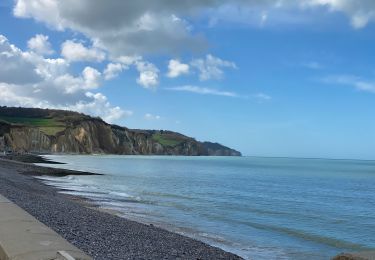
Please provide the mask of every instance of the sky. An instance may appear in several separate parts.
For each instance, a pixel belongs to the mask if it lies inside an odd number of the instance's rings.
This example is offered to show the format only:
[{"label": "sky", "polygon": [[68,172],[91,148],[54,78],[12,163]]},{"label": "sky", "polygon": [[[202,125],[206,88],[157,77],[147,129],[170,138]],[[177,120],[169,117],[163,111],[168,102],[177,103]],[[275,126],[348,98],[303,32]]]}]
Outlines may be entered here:
[{"label": "sky", "polygon": [[105,121],[135,129],[166,129],[176,131],[203,141],[214,141],[236,149],[249,156],[307,157],[375,159],[375,0],[182,0],[127,1],[119,0],[0,0],[0,105],[65,109],[102,117]]}]

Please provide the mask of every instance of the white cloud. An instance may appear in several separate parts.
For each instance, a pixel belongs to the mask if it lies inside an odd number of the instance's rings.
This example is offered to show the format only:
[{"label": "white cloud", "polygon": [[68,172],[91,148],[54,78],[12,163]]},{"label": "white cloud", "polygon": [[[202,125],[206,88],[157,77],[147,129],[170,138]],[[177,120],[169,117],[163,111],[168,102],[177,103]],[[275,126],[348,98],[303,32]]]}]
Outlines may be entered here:
[{"label": "white cloud", "polygon": [[60,30],[64,29],[63,28],[62,21],[58,9],[59,9],[57,1],[43,0],[32,1],[28,0],[22,0],[20,1],[16,0],[15,5],[13,11],[14,15],[18,17],[22,17],[35,18],[36,20],[45,22],[50,25]]},{"label": "white cloud", "polygon": [[137,69],[140,74],[136,82],[145,88],[153,88],[157,86],[159,82],[158,75],[159,71],[157,67],[153,64],[148,62],[142,61],[137,61],[136,64]]},{"label": "white cloud", "polygon": [[134,66],[139,73],[139,75],[136,81],[138,84],[145,88],[151,89],[156,87],[159,83],[159,69],[153,64],[149,62],[144,60],[141,56],[135,55],[128,56],[124,55],[126,56],[122,56],[112,59],[117,63],[112,63],[108,64],[104,72],[105,79],[110,79],[117,76],[121,71],[129,69],[130,66]]},{"label": "white cloud", "polygon": [[106,80],[109,80],[114,78],[118,76],[125,68],[126,67],[122,64],[120,63],[109,63],[106,67],[103,73]]},{"label": "white cloud", "polygon": [[175,91],[188,92],[205,95],[212,95],[230,97],[240,97],[237,93],[233,92],[217,90],[217,89],[201,87],[195,86],[187,85],[185,86],[181,86],[169,88],[165,88],[168,90]]},{"label": "white cloud", "polygon": [[121,71],[129,69],[130,66],[135,66],[135,67],[139,73],[139,75],[136,81],[138,84],[145,88],[151,89],[156,87],[159,83],[159,69],[153,64],[149,62],[143,60],[141,56],[134,55],[132,56],[121,56],[114,59],[117,63],[109,63],[104,71],[104,76],[106,80],[112,79],[118,75]]},{"label": "white cloud", "polygon": [[[155,88],[159,83],[159,70],[154,66],[144,66],[150,63],[143,60],[142,55],[153,54],[167,54],[175,56],[185,50],[192,52],[206,50],[208,45],[203,35],[189,23],[189,19],[194,20],[197,14],[201,17],[207,17],[207,22],[214,26],[222,21],[227,22],[243,23],[262,27],[294,24],[302,26],[317,24],[322,27],[322,21],[328,16],[323,12],[341,12],[348,16],[354,28],[362,28],[375,19],[375,1],[371,0],[265,0],[253,0],[249,1],[239,0],[222,1],[218,0],[185,0],[175,1],[172,5],[170,1],[158,0],[152,1],[142,0],[132,1],[110,0],[106,1],[98,0],[66,0],[62,1],[54,0],[15,0],[14,15],[23,18],[31,18],[44,23],[51,28],[58,30],[71,30],[87,37],[93,44],[89,47],[79,42],[69,40],[62,44],[61,54],[67,62],[85,61],[94,62],[101,62],[108,58],[111,62],[103,72],[104,78],[108,80],[115,77],[130,66],[135,66],[139,73],[137,83],[146,88]],[[169,61],[167,77],[174,78],[188,73],[192,68],[198,71],[200,80],[221,79],[224,75],[225,69],[236,68],[236,64],[230,61],[226,61],[208,54],[205,58],[195,59],[189,64],[185,64],[173,59]],[[48,42],[47,36],[39,35],[30,40],[29,45],[30,49],[40,54],[48,55],[52,51]],[[38,81],[38,75],[27,69],[28,74],[9,73],[16,68],[0,68],[0,73],[8,74],[8,78],[22,75],[19,80],[33,79]],[[304,65],[312,69],[318,69],[320,65],[311,63]],[[27,61],[22,62],[17,70],[27,67]]]},{"label": "white cloud", "polygon": [[95,47],[87,48],[81,43],[69,40],[66,40],[62,45],[61,55],[67,60],[71,62],[86,61],[99,62],[104,61],[106,57],[105,53],[101,50]]},{"label": "white cloud", "polygon": [[180,61],[175,59],[171,59],[169,62],[168,68],[169,70],[167,74],[168,77],[173,78],[179,77],[181,75],[190,73],[189,72],[189,68],[190,68],[188,64],[181,63]]},{"label": "white cloud", "polygon": [[68,69],[69,67],[69,63],[65,60],[61,58],[51,59],[47,59],[40,56],[33,56],[34,60],[33,62],[36,66],[37,67],[36,71],[45,81],[46,79],[51,80],[57,76],[55,75],[61,75],[65,73]]},{"label": "white cloud", "polygon": [[88,114],[94,114],[99,116],[107,122],[112,123],[122,118],[131,116],[134,112],[127,110],[122,110],[119,106],[114,107],[108,102],[107,97],[100,93],[96,93],[86,92],[86,96],[92,100],[91,102],[80,102],[68,108],[73,110]]},{"label": "white cloud", "polygon": [[91,67],[85,67],[85,68],[82,73],[85,84],[85,89],[95,89],[99,87],[101,77],[101,73],[95,69]]},{"label": "white cloud", "polygon": [[354,82],[355,87],[359,90],[364,91],[375,93],[375,82],[370,82],[361,80]]},{"label": "white cloud", "polygon": [[142,56],[134,55],[129,56],[123,55],[113,59],[117,62],[118,62],[127,67],[134,64],[139,61],[142,61]]},{"label": "white cloud", "polygon": [[146,113],[144,117],[146,120],[159,120],[162,118],[158,115],[154,115],[149,113]]},{"label": "white cloud", "polygon": [[76,77],[72,75],[67,73],[62,75],[56,75],[55,79],[53,79],[53,83],[61,89],[62,89],[68,94],[73,94],[80,91],[91,90],[96,89],[100,87],[101,73],[95,69],[91,67],[85,67],[80,76]]},{"label": "white cloud", "polygon": [[45,23],[49,26],[58,30],[70,29],[76,32],[80,32],[95,42],[97,46],[101,46],[116,56],[151,53],[174,53],[184,49],[199,50],[206,45],[204,39],[200,36],[193,33],[192,28],[187,21],[179,17],[179,13],[184,13],[194,9],[197,1],[179,1],[173,4],[162,1],[144,1],[146,0],[132,1],[110,0],[109,1],[95,0],[66,0],[62,1],[56,0],[17,0],[13,11],[15,16],[25,18],[31,18]]},{"label": "white cloud", "polygon": [[375,1],[369,0],[364,0],[360,1],[356,0],[305,0],[304,3],[305,5],[314,7],[319,6],[327,6],[331,11],[335,11],[342,12],[346,14],[350,17],[352,26],[357,29],[365,27],[369,22],[375,20]]},{"label": "white cloud", "polygon": [[192,67],[195,67],[199,72],[199,77],[201,81],[203,81],[213,79],[220,79],[223,77],[224,71],[223,73],[223,68],[230,68],[234,69],[237,68],[235,63],[233,62],[223,60],[210,54],[206,55],[205,59],[195,59],[190,63]]},{"label": "white cloud", "polygon": [[218,89],[202,87],[190,85],[186,85],[184,86],[180,86],[168,88],[165,88],[166,90],[184,92],[188,92],[203,95],[208,95],[221,96],[235,98],[241,98],[245,99],[252,98],[257,100],[260,102],[268,101],[272,99],[272,97],[264,93],[258,93],[248,96],[239,95],[238,93],[229,91],[219,90]]},{"label": "white cloud", "polygon": [[91,67],[85,67],[80,75],[75,76],[69,73],[69,63],[62,58],[52,59],[47,59],[34,52],[23,51],[11,44],[5,36],[0,35],[0,64],[7,64],[7,66],[0,66],[0,98],[2,105],[13,106],[19,106],[64,109],[76,110],[87,113],[94,116],[100,116],[107,120],[112,122],[122,117],[131,115],[131,112],[122,109],[116,106],[112,106],[103,94],[87,92],[89,90],[100,88],[101,73]]},{"label": "white cloud", "polygon": [[67,73],[66,74],[60,75],[56,75],[55,79],[52,80],[52,82],[56,88],[57,88],[67,94],[73,94],[81,90],[84,85],[84,81],[83,78],[79,77],[74,77],[74,76]]},{"label": "white cloud", "polygon": [[38,71],[36,64],[34,64],[33,60],[34,54],[25,53],[15,46],[9,43],[8,39],[4,36],[0,34],[0,64],[4,64],[0,68],[0,76],[1,82],[12,84],[36,83],[41,81],[42,77]]},{"label": "white cloud", "polygon": [[156,87],[159,83],[159,69],[153,64],[149,62],[144,60],[141,56],[134,55],[130,56],[121,56],[114,59],[115,63],[109,63],[103,72],[105,80],[109,80],[117,76],[121,71],[129,69],[130,66],[134,66],[139,73],[139,75],[136,81],[138,84],[145,88],[151,89]]},{"label": "white cloud", "polygon": [[54,52],[52,49],[50,42],[48,41],[49,37],[41,34],[37,34],[28,41],[28,48],[33,51],[41,55],[50,55],[54,53]]},{"label": "white cloud", "polygon": [[1,104],[3,105],[14,106],[12,105],[25,106],[27,107],[32,106],[40,106],[40,102],[38,105],[35,99],[27,96],[18,95],[15,91],[13,91],[17,86],[4,83],[0,83],[0,96]]},{"label": "white cloud", "polygon": [[372,80],[365,80],[360,77],[351,75],[332,75],[334,76],[330,76],[323,78],[323,82],[325,82],[331,84],[336,84],[345,85],[353,87],[358,90],[368,92],[375,93],[375,80],[371,81]]},{"label": "white cloud", "polygon": [[348,16],[352,27],[358,29],[365,27],[370,22],[375,21],[375,1],[371,0],[280,0],[259,0],[249,1],[233,0],[224,2],[218,5],[214,8],[207,9],[206,13],[206,17],[210,17],[209,20],[211,26],[215,26],[220,22],[231,22],[255,26],[263,26],[267,25],[272,26],[293,25],[304,25],[318,24],[327,19],[326,12],[335,12],[342,13]]},{"label": "white cloud", "polygon": [[174,55],[178,52],[187,50],[192,51],[203,51],[208,45],[203,36],[187,21],[200,15],[207,18],[207,22],[213,25],[219,21],[253,24],[259,26],[289,24],[306,25],[306,21],[313,24],[319,23],[326,17],[325,12],[340,12],[348,16],[354,28],[362,28],[375,19],[375,1],[371,0],[253,0],[246,1],[242,0],[223,1],[219,0],[184,0],[174,1],[156,0],[152,1],[142,0],[133,1],[113,0],[104,1],[100,0],[16,0],[13,12],[15,16],[23,18],[32,18],[58,30],[68,29],[83,34],[92,41],[97,48],[101,48],[109,52],[112,56],[156,54],[165,53]]},{"label": "white cloud", "polygon": [[260,101],[268,101],[272,99],[272,97],[266,94],[262,93],[258,93],[252,96]]}]

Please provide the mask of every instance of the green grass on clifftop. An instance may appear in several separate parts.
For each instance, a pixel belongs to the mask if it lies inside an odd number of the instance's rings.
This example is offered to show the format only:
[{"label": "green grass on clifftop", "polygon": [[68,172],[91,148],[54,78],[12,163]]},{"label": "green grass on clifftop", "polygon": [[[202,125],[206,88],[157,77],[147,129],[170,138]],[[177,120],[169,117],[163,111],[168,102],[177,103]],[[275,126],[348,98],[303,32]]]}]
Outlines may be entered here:
[{"label": "green grass on clifftop", "polygon": [[4,116],[0,115],[0,120],[13,124],[20,125],[39,127],[41,131],[48,135],[54,135],[59,132],[64,130],[65,128],[65,124],[56,120],[52,118],[40,118],[24,117],[20,117]]},{"label": "green grass on clifftop", "polygon": [[157,142],[164,146],[167,146],[174,147],[178,145],[184,141],[184,139],[180,138],[180,137],[168,134],[155,133],[154,135],[153,133],[152,139]]}]

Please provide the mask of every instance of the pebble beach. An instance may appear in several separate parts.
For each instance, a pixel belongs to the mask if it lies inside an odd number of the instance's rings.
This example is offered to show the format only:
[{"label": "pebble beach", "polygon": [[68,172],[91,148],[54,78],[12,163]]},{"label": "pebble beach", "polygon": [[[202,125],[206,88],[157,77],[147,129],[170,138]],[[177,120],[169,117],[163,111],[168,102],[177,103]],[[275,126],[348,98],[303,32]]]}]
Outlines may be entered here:
[{"label": "pebble beach", "polygon": [[44,184],[33,176],[38,175],[45,175],[64,176],[70,174],[85,174],[85,173],[48,168],[10,160],[0,159],[0,194],[12,201],[32,215],[37,219],[51,228],[68,241],[95,259],[241,259],[240,257],[204,243],[154,226],[140,223],[97,210],[81,199],[73,196],[60,194],[57,189]]}]

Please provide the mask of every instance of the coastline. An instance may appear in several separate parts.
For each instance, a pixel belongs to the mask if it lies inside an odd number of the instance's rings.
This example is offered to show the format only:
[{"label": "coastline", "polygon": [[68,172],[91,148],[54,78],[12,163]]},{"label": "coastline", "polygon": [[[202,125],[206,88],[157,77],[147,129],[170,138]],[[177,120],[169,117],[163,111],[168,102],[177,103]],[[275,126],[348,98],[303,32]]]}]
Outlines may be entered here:
[{"label": "coastline", "polygon": [[96,259],[229,259],[242,259],[241,257],[185,236],[162,229],[153,225],[144,224],[118,216],[113,212],[97,208],[87,200],[77,196],[61,194],[57,188],[44,184],[33,176],[49,175],[54,176],[81,175],[90,175],[94,173],[82,172],[38,166],[28,163],[3,159],[0,159],[0,193],[28,212],[40,221],[54,230],[71,243]]},{"label": "coastline", "polygon": [[[80,171],[57,168],[48,167],[47,164],[60,164],[62,163],[52,161],[44,158],[38,155],[24,155],[10,156],[0,156],[1,166],[11,167],[17,165],[17,171],[24,175],[37,176],[41,176],[45,175],[49,176],[62,177],[70,175],[101,175],[103,174],[89,172],[85,171]],[[32,163],[45,163],[47,166],[41,166],[35,165]]]}]

